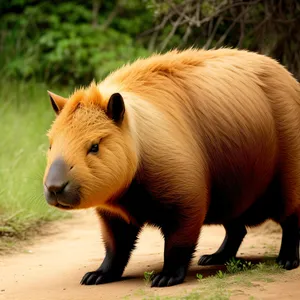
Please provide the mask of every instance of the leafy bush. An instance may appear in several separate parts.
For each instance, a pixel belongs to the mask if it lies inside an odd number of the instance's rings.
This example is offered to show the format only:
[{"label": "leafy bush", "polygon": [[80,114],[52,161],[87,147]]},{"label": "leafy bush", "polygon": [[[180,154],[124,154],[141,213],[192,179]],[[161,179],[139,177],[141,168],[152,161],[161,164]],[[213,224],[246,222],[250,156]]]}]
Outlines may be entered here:
[{"label": "leafy bush", "polygon": [[[122,32],[120,28],[117,30],[111,27],[104,30],[101,26],[92,26],[92,16],[91,7],[73,1],[59,2],[54,6],[52,1],[38,1],[38,4],[32,5],[26,4],[20,8],[20,12],[15,8],[2,15],[1,25],[2,41],[2,56],[1,60],[2,72],[12,78],[28,79],[35,78],[53,83],[63,84],[67,83],[76,84],[88,84],[94,77],[98,80],[123,64],[138,57],[145,56],[149,53],[126,32]],[[129,25],[126,26],[126,19],[121,19],[127,32]],[[14,3],[23,2],[14,0]]]},{"label": "leafy bush", "polygon": [[138,57],[146,56],[153,51],[163,52],[173,48],[186,48],[191,46],[209,48],[225,46],[243,48],[263,53],[275,58],[284,65],[299,79],[300,75],[300,36],[298,30],[300,23],[300,2],[296,0],[271,2],[266,0],[251,1],[193,0],[172,0],[168,1],[146,0],[113,0],[109,1],[99,0],[86,1],[82,0],[13,0],[0,2],[0,68],[2,76],[27,80],[32,78],[53,83],[66,84],[88,84],[94,77],[97,81],[123,64]]}]

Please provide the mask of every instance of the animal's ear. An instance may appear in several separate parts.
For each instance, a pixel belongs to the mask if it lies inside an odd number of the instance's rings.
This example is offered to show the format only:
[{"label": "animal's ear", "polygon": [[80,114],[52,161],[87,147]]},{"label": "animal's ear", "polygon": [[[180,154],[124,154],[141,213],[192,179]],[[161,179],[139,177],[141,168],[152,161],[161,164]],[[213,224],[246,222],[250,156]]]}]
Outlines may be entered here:
[{"label": "animal's ear", "polygon": [[51,103],[54,111],[56,114],[57,116],[60,113],[67,101],[67,99],[53,93],[49,91],[47,91],[50,98]]},{"label": "animal's ear", "polygon": [[125,111],[125,106],[123,98],[120,93],[115,93],[113,94],[112,94],[108,102],[107,107],[106,114],[107,112],[108,117],[115,121],[115,122],[120,124],[123,120]]}]

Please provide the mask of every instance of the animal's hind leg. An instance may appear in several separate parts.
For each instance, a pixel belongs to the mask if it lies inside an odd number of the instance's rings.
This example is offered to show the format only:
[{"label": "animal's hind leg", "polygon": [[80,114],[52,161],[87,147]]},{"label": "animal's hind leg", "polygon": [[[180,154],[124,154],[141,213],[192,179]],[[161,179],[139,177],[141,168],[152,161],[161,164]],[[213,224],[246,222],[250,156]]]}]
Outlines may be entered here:
[{"label": "animal's hind leg", "polygon": [[289,270],[299,267],[299,236],[300,234],[298,224],[298,216],[295,214],[288,217],[280,224],[282,228],[282,239],[280,251],[279,255],[277,259],[277,263],[283,266],[285,269]]},{"label": "animal's hind leg", "polygon": [[247,232],[245,226],[237,221],[236,222],[232,222],[228,224],[224,225],[226,231],[226,235],[220,248],[214,253],[210,255],[205,255],[201,256],[198,262],[199,265],[220,265],[226,263],[230,259],[235,256]]}]

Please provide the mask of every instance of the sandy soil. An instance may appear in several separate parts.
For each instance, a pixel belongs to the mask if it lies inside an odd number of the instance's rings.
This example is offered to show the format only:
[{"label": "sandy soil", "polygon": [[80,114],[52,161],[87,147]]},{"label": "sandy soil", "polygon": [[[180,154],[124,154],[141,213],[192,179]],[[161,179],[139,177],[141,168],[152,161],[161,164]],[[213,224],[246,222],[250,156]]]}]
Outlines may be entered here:
[{"label": "sandy soil", "polygon": [[[145,228],[140,237],[139,242],[124,273],[124,279],[119,282],[95,286],[81,286],[79,282],[84,274],[97,268],[104,257],[104,250],[100,235],[99,227],[96,216],[90,211],[76,213],[74,219],[61,222],[56,222],[49,233],[41,237],[21,253],[5,256],[0,256],[0,299],[11,300],[49,300],[118,299],[130,295],[136,299],[136,292],[140,289],[159,295],[174,295],[197,288],[201,288],[201,283],[197,282],[195,275],[200,272],[205,276],[215,273],[218,268],[201,268],[195,263],[201,254],[214,252],[219,246],[224,236],[224,229],[220,227],[205,227],[202,232],[196,255],[184,284],[162,289],[152,289],[146,286],[143,277],[144,271],[160,270],[163,262],[163,240],[158,231],[152,228]],[[259,282],[250,288],[243,288],[231,299],[249,299],[249,295],[262,299],[300,299],[300,268],[277,276],[275,282],[267,283]],[[263,234],[254,230],[248,234],[238,254],[243,257],[262,256],[268,251],[276,253],[280,244],[280,233]]]}]

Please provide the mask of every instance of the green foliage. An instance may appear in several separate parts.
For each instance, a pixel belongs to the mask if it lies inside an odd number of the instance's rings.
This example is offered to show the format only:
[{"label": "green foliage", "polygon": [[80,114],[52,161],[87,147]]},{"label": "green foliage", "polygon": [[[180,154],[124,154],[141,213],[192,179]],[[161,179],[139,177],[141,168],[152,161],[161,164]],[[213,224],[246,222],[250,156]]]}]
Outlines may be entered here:
[{"label": "green foliage", "polygon": [[244,48],[267,54],[277,59],[299,78],[300,70],[299,38],[298,31],[300,20],[300,5],[298,0],[291,0],[286,5],[281,1],[272,3],[264,0],[253,1],[249,0],[236,2],[217,0],[174,0],[170,1],[148,0],[114,0],[110,1],[98,0],[88,1],[80,0],[54,1],[42,0],[14,0],[0,2],[0,71],[11,78],[32,79],[60,84],[85,85],[93,79],[100,80],[118,67],[139,57],[146,57],[153,51],[163,52],[173,48],[184,48],[192,46],[210,48],[224,46]]},{"label": "green foliage", "polygon": [[[55,5],[49,1],[39,1],[33,5],[28,1],[12,1],[24,5],[20,7],[20,12],[13,12],[13,8],[1,16],[1,31],[4,38],[1,46],[3,54],[1,64],[3,68],[2,72],[11,78],[30,79],[35,78],[53,83],[64,84],[86,84],[95,78],[99,80],[118,67],[138,57],[145,56],[149,53],[132,37],[143,21],[136,17],[129,21],[130,15],[125,18],[116,17],[119,21],[114,21],[118,26],[103,29],[99,26],[92,26],[92,16],[91,7],[78,1],[69,1],[59,2]],[[103,19],[102,14],[99,20]]]},{"label": "green foliage", "polygon": [[150,283],[153,278],[155,274],[154,275],[154,271],[148,272],[150,271],[145,271],[144,274],[144,279],[146,283]]},{"label": "green foliage", "polygon": [[203,275],[199,273],[197,273],[196,276],[197,279],[199,280],[203,279]]},{"label": "green foliage", "polygon": [[220,270],[216,273],[216,277],[221,279],[228,275],[238,274],[254,274],[258,272],[266,272],[266,273],[274,271],[277,272],[282,272],[283,270],[281,266],[277,264],[272,260],[268,261],[266,261],[263,263],[254,264],[249,261],[237,260],[234,258],[225,263],[226,269],[225,273]]},{"label": "green foliage", "polygon": [[225,265],[226,267],[226,271],[231,274],[232,274],[248,270],[250,270],[254,267],[252,263],[249,261],[244,261],[244,262],[240,260],[235,260],[237,259],[233,258],[232,259],[228,261]]},{"label": "green foliage", "polygon": [[223,279],[226,275],[226,273],[225,273],[220,270],[218,270],[216,274],[216,277],[220,279]]}]

